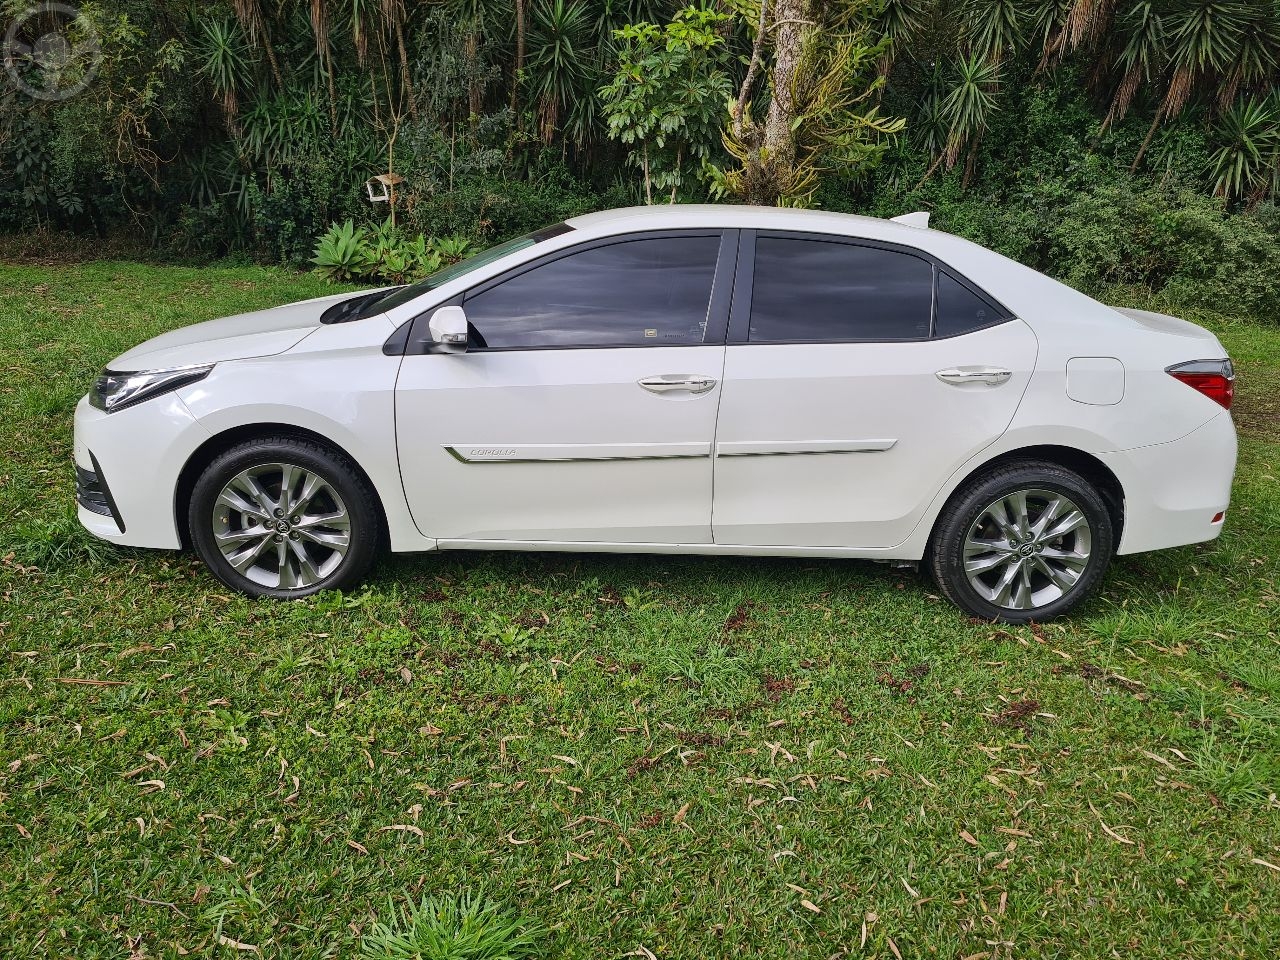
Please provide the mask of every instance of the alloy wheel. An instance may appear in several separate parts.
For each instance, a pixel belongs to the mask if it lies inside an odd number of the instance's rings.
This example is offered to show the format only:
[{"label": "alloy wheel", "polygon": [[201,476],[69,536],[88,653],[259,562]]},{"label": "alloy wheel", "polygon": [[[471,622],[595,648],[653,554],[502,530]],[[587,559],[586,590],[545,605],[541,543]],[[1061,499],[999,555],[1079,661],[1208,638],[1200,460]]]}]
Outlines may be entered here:
[{"label": "alloy wheel", "polygon": [[992,605],[1011,610],[1029,610],[1050,604],[1069,593],[1085,573],[1092,551],[1092,534],[1086,513],[1073,501],[1062,493],[1044,489],[1032,488],[1013,491],[981,509],[964,539],[963,568],[971,588]]},{"label": "alloy wheel", "polygon": [[341,564],[351,545],[351,520],[346,506],[332,484],[318,473],[295,464],[277,462],[252,466],[232,476],[214,501],[212,524],[215,545],[238,574],[261,586],[278,589],[301,589],[311,587],[329,577]]}]

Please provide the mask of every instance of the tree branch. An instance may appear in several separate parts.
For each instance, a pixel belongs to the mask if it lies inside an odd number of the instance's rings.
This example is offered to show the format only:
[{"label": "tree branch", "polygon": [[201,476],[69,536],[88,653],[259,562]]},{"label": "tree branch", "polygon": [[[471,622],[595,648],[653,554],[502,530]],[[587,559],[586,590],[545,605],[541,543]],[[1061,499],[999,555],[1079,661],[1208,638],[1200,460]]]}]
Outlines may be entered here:
[{"label": "tree branch", "polygon": [[761,0],[761,11],[749,66],[732,113],[734,137],[740,140],[742,136],[742,121],[746,104],[749,99],[753,85],[761,64],[764,40],[767,32],[766,25],[770,0]]}]

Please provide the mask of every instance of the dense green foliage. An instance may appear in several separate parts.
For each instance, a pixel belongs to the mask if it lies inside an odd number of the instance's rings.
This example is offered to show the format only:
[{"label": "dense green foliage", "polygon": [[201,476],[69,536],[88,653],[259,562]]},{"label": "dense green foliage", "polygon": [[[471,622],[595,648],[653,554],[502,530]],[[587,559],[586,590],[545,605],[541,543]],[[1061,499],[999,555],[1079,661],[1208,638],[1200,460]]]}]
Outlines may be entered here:
[{"label": "dense green foliage", "polygon": [[627,147],[627,162],[641,171],[646,203],[668,195],[671,202],[678,200],[690,166],[696,175],[708,163],[723,121],[723,111],[730,92],[730,80],[725,68],[728,55],[724,39],[715,31],[729,19],[710,10],[688,8],[664,28],[648,23],[629,25],[616,32],[617,69],[612,80],[599,91],[609,135]]},{"label": "dense green foliage", "polygon": [[361,591],[283,603],[232,596],[188,554],[114,549],[80,531],[73,512],[69,411],[103,362],[136,342],[178,325],[321,294],[324,280],[269,267],[162,267],[103,261],[75,267],[0,266],[0,910],[0,951],[7,959],[260,958],[264,960],[529,955],[566,960],[752,958],[1271,958],[1280,955],[1280,635],[1280,329],[1233,321],[1230,299],[1211,312],[1147,298],[1129,305],[1180,312],[1216,331],[1237,361],[1241,464],[1223,538],[1209,545],[1119,558],[1099,593],[1068,621],[1009,629],[971,622],[919,577],[870,563],[800,559],[457,554],[386,557]]},{"label": "dense green foliage", "polygon": [[377,228],[371,230],[356,226],[351,219],[330,228],[318,242],[311,262],[322,275],[333,281],[367,281],[375,284],[398,285],[422,279],[445,265],[457,262],[471,253],[471,242],[464,237],[441,237],[428,240],[421,235],[409,237],[388,220]]},{"label": "dense green foliage", "polygon": [[[95,0],[84,3],[75,31],[94,31],[103,56],[91,83],[68,100],[36,100],[0,77],[0,233],[47,228],[97,238],[126,231],[168,256],[209,258],[237,250],[269,262],[306,263],[326,230],[349,219],[372,228],[388,217],[387,204],[370,204],[363,183],[377,173],[405,176],[396,198],[397,223],[404,237],[463,237],[481,246],[579,212],[633,202],[712,199],[725,187],[743,142],[731,120],[756,38],[761,0],[576,0],[279,0]],[[1241,308],[1262,319],[1280,316],[1274,276],[1280,245],[1274,204],[1280,180],[1280,5],[1273,0],[841,0],[822,5],[823,41],[806,45],[794,97],[813,107],[795,127],[810,134],[812,180],[796,188],[801,201],[841,210],[895,214],[918,207],[936,210],[935,222],[1093,290],[1118,280],[1214,302],[1223,284],[1244,284]],[[741,107],[747,116],[764,114],[773,93],[762,70]],[[12,68],[33,84],[41,69],[18,57]],[[5,19],[18,19],[27,0],[0,0]],[[45,23],[36,17],[17,34],[29,42]],[[869,111],[880,118],[870,133],[856,122]],[[777,33],[768,30],[761,44],[766,60]]]}]

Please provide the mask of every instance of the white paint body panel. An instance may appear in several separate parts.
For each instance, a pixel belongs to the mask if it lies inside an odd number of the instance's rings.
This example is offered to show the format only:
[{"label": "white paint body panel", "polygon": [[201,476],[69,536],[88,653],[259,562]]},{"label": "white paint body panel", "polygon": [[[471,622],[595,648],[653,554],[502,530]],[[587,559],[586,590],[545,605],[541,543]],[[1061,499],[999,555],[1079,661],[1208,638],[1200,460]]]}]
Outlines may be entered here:
[{"label": "white paint body panel", "polygon": [[[718,544],[892,547],[909,537],[940,481],[1000,436],[1012,418],[1036,364],[1036,338],[1026,325],[1016,320],[960,337],[919,343],[751,344],[728,346],[716,447],[746,445],[762,455],[716,458],[714,538]],[[974,383],[953,386],[936,378],[938,369],[972,365],[1001,366],[1013,376],[998,386]],[[765,438],[787,436],[815,447],[864,448],[858,452],[797,456],[792,445],[769,445]],[[872,445],[865,438],[882,438]]]},{"label": "white paint body panel", "polygon": [[423,534],[442,539],[463,539],[711,543],[712,447],[720,388],[695,395],[687,390],[654,395],[637,384],[638,379],[667,374],[700,375],[719,381],[724,361],[724,346],[697,346],[525,351],[409,356],[401,368],[397,397],[401,471],[414,518]]},{"label": "white paint body panel", "polygon": [[[547,549],[869,557],[912,560],[922,557],[936,517],[957,487],[995,457],[1046,444],[1095,456],[1113,472],[1125,490],[1121,554],[1213,539],[1222,529],[1211,517],[1228,506],[1237,445],[1229,414],[1164,371],[1170,364],[1227,356],[1212,334],[1184,321],[1145,312],[1113,310],[1040,274],[955,236],[915,226],[837,214],[764,208],[677,206],[611,211],[570,220],[573,230],[490,264],[379,316],[332,326],[318,324],[332,297],[190,327],[157,337],[107,364],[115,370],[135,370],[217,363],[207,379],[109,415],[82,401],[75,414],[75,461],[87,470],[96,456],[126,526],[82,509],[79,518],[93,533],[123,545],[174,548],[180,545],[179,477],[196,452],[235,431],[309,430],[344,450],[369,476],[385,511],[393,549]],[[401,325],[518,264],[589,240],[632,232],[696,227],[789,230],[887,241],[927,252],[987,291],[1020,319],[960,337],[918,343],[657,347],[386,356],[382,344]],[[968,365],[1005,367],[1012,377],[1000,386],[942,384],[935,372]],[[718,382],[703,394],[646,392],[636,380],[670,374],[706,376]],[[1123,366],[1123,390],[1085,367],[1067,372],[1073,359],[1106,357]]]},{"label": "white paint body panel", "polygon": [[320,325],[320,315],[330,306],[352,295],[341,294],[205,322],[167,332],[143,343],[112,361],[109,368],[119,371],[155,370],[171,367],[199,365],[252,357],[273,356],[290,349]]}]

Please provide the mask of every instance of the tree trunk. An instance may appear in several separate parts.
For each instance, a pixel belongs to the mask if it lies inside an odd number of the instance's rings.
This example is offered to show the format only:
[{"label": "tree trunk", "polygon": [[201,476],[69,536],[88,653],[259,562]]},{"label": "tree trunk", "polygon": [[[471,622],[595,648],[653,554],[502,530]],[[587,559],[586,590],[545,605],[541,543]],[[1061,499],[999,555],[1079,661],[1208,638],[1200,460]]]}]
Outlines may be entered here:
[{"label": "tree trunk", "polygon": [[264,13],[261,4],[255,0],[236,0],[233,5],[236,16],[252,43],[260,44],[266,54],[272,75],[278,90],[283,88],[283,77],[270,38]]},{"label": "tree trunk", "polygon": [[264,33],[262,39],[263,48],[268,60],[271,72],[276,85],[277,90],[283,90],[284,83],[281,71],[270,38]]},{"label": "tree trunk", "polygon": [[510,108],[515,120],[518,131],[521,127],[518,110],[519,106],[519,86],[525,51],[525,17],[524,0],[515,0],[516,30],[516,45],[511,94]]},{"label": "tree trunk", "polygon": [[1163,118],[1163,106],[1157,108],[1154,118],[1140,147],[1130,167],[1130,173],[1134,173],[1137,169],[1148,149],[1158,129]]},{"label": "tree trunk", "polygon": [[677,181],[672,184],[669,203],[676,204],[678,187],[682,179],[681,169],[683,153],[683,144],[680,144],[677,148],[675,167],[675,180]]},{"label": "tree trunk", "polygon": [[329,109],[332,133],[336,137],[338,132],[337,93],[333,66],[331,60],[326,57],[324,68],[326,75],[329,98]]},{"label": "tree trunk", "polygon": [[402,22],[395,21],[395,33],[400,63],[401,80],[403,95],[407,97],[409,112],[414,121],[418,119],[418,111],[412,81],[412,76],[404,34],[404,26]]},{"label": "tree trunk", "polygon": [[768,30],[768,17],[770,0],[762,0],[756,35],[746,75],[740,90],[738,98],[731,111],[732,133],[738,139],[743,138],[743,122],[747,104],[751,96],[755,79],[762,62],[764,44]]},{"label": "tree trunk", "polygon": [[[469,86],[468,97],[469,119],[473,126],[481,112],[483,91],[478,80],[473,79]],[[477,58],[480,44],[479,29],[479,24],[472,24],[473,32],[469,33],[464,40],[464,49],[468,62],[474,63]]]},{"label": "tree trunk", "polygon": [[[759,205],[775,205],[786,195],[796,158],[796,144],[793,126],[796,118],[795,80],[802,61],[806,39],[817,26],[811,18],[816,0],[773,0],[770,16],[762,16],[760,23],[773,40],[773,61],[771,73],[771,100],[763,125],[742,130],[749,150],[744,162],[742,198],[748,203]],[[734,109],[734,129],[742,129],[741,119],[747,93],[745,89]]]},{"label": "tree trunk", "polygon": [[646,203],[652,206],[652,195],[650,173],[650,169],[646,142],[643,147],[642,158]]},{"label": "tree trunk", "polygon": [[811,0],[776,0],[772,19],[775,29],[771,100],[764,131],[763,146],[768,152],[769,162],[788,167],[795,159],[795,147],[792,126],[795,117],[794,82],[801,59],[805,37],[814,25],[809,19]]}]

